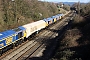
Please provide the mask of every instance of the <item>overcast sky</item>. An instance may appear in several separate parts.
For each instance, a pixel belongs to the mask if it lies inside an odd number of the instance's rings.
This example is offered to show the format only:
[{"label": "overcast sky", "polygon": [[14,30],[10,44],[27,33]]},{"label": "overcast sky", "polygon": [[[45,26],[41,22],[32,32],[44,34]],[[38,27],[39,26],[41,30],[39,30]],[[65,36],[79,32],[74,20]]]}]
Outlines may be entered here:
[{"label": "overcast sky", "polygon": [[85,3],[90,2],[90,0],[40,0],[43,1],[54,2],[78,2],[79,1]]}]

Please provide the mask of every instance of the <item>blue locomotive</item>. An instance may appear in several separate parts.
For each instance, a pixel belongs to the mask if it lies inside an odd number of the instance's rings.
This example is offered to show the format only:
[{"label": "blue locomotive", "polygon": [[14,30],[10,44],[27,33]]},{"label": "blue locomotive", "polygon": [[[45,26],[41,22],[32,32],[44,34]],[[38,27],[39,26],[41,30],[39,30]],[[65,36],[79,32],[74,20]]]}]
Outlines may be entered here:
[{"label": "blue locomotive", "polygon": [[64,15],[63,14],[59,14],[54,16],[53,16],[45,19],[34,22],[24,25],[14,29],[9,30],[2,32],[0,32],[0,55],[1,55],[8,50],[14,47],[14,46],[18,46],[19,45],[23,42],[31,35],[35,32],[36,32],[42,29],[55,22],[60,19],[62,19],[60,18]]}]

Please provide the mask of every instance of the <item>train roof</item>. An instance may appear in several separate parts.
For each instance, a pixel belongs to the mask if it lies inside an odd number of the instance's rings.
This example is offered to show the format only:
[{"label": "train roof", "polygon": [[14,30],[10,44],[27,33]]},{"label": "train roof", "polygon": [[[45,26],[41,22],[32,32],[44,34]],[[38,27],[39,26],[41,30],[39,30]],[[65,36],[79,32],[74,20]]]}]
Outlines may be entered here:
[{"label": "train roof", "polygon": [[55,15],[55,17],[59,17],[59,15]]},{"label": "train roof", "polygon": [[8,31],[0,32],[0,40],[8,37],[9,36],[13,35],[14,34],[16,33],[12,30],[6,30]]},{"label": "train roof", "polygon": [[25,30],[25,28],[21,26],[17,28],[20,28],[21,30]]},{"label": "train roof", "polygon": [[54,20],[50,17],[49,18],[43,19],[43,20],[47,22],[48,21]]},{"label": "train roof", "polygon": [[59,16],[63,16],[63,14],[58,14]]},{"label": "train roof", "polygon": [[19,32],[25,30],[25,28],[21,26],[20,27],[13,29],[12,30],[16,32]]},{"label": "train roof", "polygon": [[45,21],[41,20],[34,22],[21,26],[25,28],[26,27],[28,27],[38,25],[41,23],[45,23]]},{"label": "train roof", "polygon": [[55,18],[57,16],[51,16],[51,18]]}]

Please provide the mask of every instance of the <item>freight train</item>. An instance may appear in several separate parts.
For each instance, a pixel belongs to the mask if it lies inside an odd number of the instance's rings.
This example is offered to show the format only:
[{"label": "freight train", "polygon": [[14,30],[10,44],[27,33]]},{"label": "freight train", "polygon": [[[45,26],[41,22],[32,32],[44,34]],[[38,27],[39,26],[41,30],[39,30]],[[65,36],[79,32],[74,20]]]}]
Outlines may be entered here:
[{"label": "freight train", "polygon": [[65,14],[59,14],[54,16],[41,20],[31,23],[21,26],[20,26],[17,28],[5,31],[4,32],[0,32],[0,56],[5,52],[10,49],[19,45],[23,42],[25,42],[26,39],[30,37],[33,33],[40,31],[40,30],[45,28],[51,24],[56,22],[56,21],[61,19],[64,15]]}]

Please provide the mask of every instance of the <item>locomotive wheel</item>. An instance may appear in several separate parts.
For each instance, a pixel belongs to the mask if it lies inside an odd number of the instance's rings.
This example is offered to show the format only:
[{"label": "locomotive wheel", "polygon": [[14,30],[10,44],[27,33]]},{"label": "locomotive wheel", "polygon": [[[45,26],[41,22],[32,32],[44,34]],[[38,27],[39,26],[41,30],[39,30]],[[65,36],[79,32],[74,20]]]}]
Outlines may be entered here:
[{"label": "locomotive wheel", "polygon": [[4,49],[3,47],[2,53],[5,53],[7,50],[6,46]]},{"label": "locomotive wheel", "polygon": [[19,45],[22,43],[22,39],[21,38],[18,42],[18,46]]},{"label": "locomotive wheel", "polygon": [[0,52],[0,56],[3,54],[1,49]]},{"label": "locomotive wheel", "polygon": [[24,41],[27,41],[27,39],[28,38],[24,37]]},{"label": "locomotive wheel", "polygon": [[18,45],[18,41],[14,43],[14,46],[17,47]]}]

